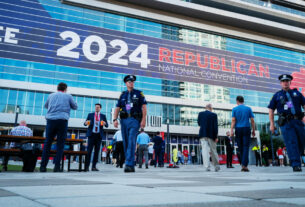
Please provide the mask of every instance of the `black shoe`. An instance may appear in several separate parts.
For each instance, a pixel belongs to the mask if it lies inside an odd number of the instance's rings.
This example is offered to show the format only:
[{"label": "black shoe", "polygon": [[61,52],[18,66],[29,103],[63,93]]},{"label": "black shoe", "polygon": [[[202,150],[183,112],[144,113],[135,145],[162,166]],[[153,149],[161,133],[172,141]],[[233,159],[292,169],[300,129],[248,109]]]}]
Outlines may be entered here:
[{"label": "black shoe", "polygon": [[249,172],[249,169],[246,167],[242,167],[241,171],[244,172]]},{"label": "black shoe", "polygon": [[89,168],[87,167],[85,167],[84,171],[87,172],[89,171]]},{"label": "black shoe", "polygon": [[95,167],[94,168],[93,166],[92,171],[100,171]]},{"label": "black shoe", "polygon": [[121,165],[117,164],[116,167],[117,168]]},{"label": "black shoe", "polygon": [[63,170],[57,167],[54,167],[53,172],[63,172]]},{"label": "black shoe", "polygon": [[40,172],[47,172],[46,167],[40,167]]},{"label": "black shoe", "polygon": [[140,164],[138,168],[142,168],[142,164],[141,166]]},{"label": "black shoe", "polygon": [[232,166],[228,167],[231,168],[235,168]]},{"label": "black shoe", "polygon": [[146,169],[148,169],[148,165],[146,165]]},{"label": "black shoe", "polygon": [[301,167],[297,166],[296,166],[294,167],[293,168],[293,172],[301,172],[302,171]]},{"label": "black shoe", "polygon": [[124,172],[127,173],[131,172],[135,172],[135,168],[134,167],[126,166],[125,167]]}]

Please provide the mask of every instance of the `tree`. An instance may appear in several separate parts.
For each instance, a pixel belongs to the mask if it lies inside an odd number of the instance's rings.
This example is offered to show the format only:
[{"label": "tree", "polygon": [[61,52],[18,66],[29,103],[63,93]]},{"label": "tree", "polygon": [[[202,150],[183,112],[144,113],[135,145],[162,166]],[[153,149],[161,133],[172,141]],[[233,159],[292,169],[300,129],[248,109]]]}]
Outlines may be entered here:
[{"label": "tree", "polygon": [[[285,145],[282,137],[281,135],[279,136],[272,136],[273,148],[273,152],[275,157],[277,149],[279,148],[277,147],[284,147]],[[272,150],[271,147],[270,134],[265,133],[261,133],[260,135],[261,143],[262,146],[265,145],[269,148],[269,152],[271,155]]]}]

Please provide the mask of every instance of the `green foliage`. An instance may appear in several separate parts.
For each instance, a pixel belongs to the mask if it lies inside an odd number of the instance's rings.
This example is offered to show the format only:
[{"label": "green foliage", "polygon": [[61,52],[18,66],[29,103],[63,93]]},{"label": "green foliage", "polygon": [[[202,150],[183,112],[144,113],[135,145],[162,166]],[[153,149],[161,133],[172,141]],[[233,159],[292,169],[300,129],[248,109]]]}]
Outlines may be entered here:
[{"label": "green foliage", "polygon": [[[281,136],[276,136],[278,137],[273,136],[272,138],[273,144],[273,151],[275,155],[278,148],[279,147],[284,147],[285,145],[283,140]],[[271,149],[270,134],[265,133],[261,133],[260,135],[261,141],[261,146],[263,146],[264,144],[269,148],[269,152],[271,155]]]}]

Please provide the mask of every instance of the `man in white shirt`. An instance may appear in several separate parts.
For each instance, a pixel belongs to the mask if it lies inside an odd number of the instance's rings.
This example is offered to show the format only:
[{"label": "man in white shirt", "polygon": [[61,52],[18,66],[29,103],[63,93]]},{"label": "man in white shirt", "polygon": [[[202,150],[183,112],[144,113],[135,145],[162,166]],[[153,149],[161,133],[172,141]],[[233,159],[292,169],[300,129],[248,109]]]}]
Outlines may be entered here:
[{"label": "man in white shirt", "polygon": [[123,166],[125,159],[124,148],[123,144],[123,140],[121,130],[120,130],[115,133],[114,138],[116,141],[116,149],[115,151],[117,162],[116,168],[117,167],[123,168]]}]

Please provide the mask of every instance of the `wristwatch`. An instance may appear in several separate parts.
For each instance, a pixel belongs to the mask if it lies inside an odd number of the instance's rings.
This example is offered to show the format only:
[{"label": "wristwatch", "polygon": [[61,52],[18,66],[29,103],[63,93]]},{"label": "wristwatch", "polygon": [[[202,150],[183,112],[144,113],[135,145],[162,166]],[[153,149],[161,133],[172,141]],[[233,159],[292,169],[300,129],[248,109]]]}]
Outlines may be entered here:
[{"label": "wristwatch", "polygon": [[113,122],[117,121],[117,119],[113,119]]}]

